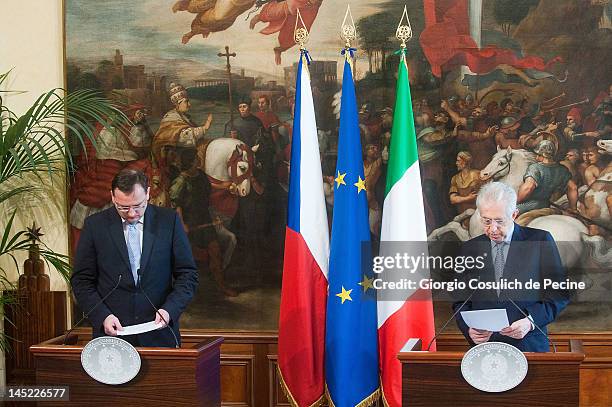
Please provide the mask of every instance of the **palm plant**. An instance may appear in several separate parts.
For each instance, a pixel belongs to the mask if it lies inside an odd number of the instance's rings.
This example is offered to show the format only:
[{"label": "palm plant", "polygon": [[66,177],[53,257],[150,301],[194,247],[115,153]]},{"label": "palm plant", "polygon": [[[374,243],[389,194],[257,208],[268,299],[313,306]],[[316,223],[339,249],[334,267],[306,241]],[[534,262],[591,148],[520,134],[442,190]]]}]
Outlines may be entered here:
[{"label": "palm plant", "polygon": [[[89,90],[78,90],[67,94],[60,87],[41,94],[25,113],[18,115],[3,103],[2,94],[15,92],[0,90],[0,205],[11,199],[42,191],[44,185],[56,182],[63,182],[64,178],[73,165],[68,139],[64,134],[65,129],[70,136],[71,140],[84,146],[88,138],[95,147],[94,131],[96,122],[106,126],[111,121],[117,124],[128,120],[117,105],[107,99],[97,91]],[[4,217],[0,223],[0,257],[9,256],[17,268],[19,267],[15,254],[29,250],[31,242],[26,230],[13,231],[15,217],[19,208],[15,208],[8,217]],[[67,281],[71,271],[68,256],[54,251],[41,243],[40,256]],[[0,289],[4,293],[15,286],[7,277],[7,271],[0,266]],[[5,83],[10,72],[0,74],[0,88]],[[0,306],[11,298],[3,293],[0,297]],[[0,334],[0,348],[4,348],[5,338]]]}]

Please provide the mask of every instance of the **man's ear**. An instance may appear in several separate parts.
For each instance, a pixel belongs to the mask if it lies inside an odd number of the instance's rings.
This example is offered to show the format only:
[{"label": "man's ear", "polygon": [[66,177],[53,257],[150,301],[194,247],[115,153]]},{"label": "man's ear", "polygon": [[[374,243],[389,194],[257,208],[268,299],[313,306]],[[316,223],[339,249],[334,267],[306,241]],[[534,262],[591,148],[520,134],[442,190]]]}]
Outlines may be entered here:
[{"label": "man's ear", "polygon": [[110,192],[111,200],[113,204],[115,203],[113,191],[111,188]]},{"label": "man's ear", "polygon": [[146,199],[148,202],[150,195],[150,187],[147,187],[146,195]]}]

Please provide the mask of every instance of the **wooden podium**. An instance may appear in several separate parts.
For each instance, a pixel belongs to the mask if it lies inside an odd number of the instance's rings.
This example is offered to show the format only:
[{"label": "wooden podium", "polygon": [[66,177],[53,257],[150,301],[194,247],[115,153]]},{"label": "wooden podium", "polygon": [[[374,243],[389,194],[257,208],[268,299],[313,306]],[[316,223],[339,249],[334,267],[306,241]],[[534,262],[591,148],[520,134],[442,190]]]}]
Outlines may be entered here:
[{"label": "wooden podium", "polygon": [[141,358],[141,369],[137,376],[126,384],[113,386],[100,383],[91,378],[82,368],[80,358],[86,339],[72,333],[68,338],[67,345],[63,345],[64,335],[30,347],[36,362],[36,385],[60,385],[69,386],[70,402],[44,402],[44,406],[77,405],[141,406],[148,405],[197,406],[220,406],[220,346],[223,341],[223,337],[213,337],[196,344],[184,344],[181,349],[140,347],[136,348]]},{"label": "wooden podium", "polygon": [[[528,373],[523,382],[513,389],[500,393],[488,393],[475,389],[464,380],[461,373],[461,361],[464,353],[444,351],[434,352],[421,352],[415,351],[399,353],[398,357],[402,364],[402,406],[407,407],[415,407],[419,406],[430,407],[436,406],[471,407],[477,406],[532,407],[548,406],[553,407],[570,406],[577,407],[579,403],[579,371],[581,363],[585,357],[581,341],[570,340],[570,352],[525,353],[528,363]],[[419,340],[412,349],[417,351],[422,348]]]}]

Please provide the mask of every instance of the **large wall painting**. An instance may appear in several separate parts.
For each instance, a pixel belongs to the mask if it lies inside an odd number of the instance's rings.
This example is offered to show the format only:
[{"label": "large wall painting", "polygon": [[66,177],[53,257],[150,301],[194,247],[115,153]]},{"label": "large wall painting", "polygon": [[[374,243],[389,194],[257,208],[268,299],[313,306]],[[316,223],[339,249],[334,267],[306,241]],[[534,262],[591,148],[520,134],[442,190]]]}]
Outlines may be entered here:
[{"label": "large wall painting", "polygon": [[[98,148],[75,146],[76,169],[70,192],[70,222],[75,243],[86,216],[110,206],[110,180],[123,167],[143,169],[152,179],[151,202],[178,209],[185,224],[200,271],[201,282],[197,296],[182,319],[185,328],[273,330],[277,328],[292,125],[292,110],[298,49],[292,44],[297,8],[312,33],[308,45],[313,61],[310,66],[328,208],[332,212],[341,64],[339,31],[346,3],[329,0],[189,0],[109,1],[65,0],[67,89],[96,88],[122,101],[133,125],[98,129]],[[379,234],[386,161],[393,114],[398,45],[393,33],[406,3],[414,35],[407,48],[427,222],[431,240],[464,240],[477,233],[471,219],[479,186],[493,179],[506,181],[519,191],[528,168],[539,154],[541,165],[532,176],[538,186],[522,198],[519,223],[553,230],[557,240],[566,241],[578,252],[564,254],[589,284],[609,284],[609,241],[611,233],[612,75],[610,64],[612,45],[612,5],[608,1],[556,0],[351,0],[351,9],[357,28],[355,75],[368,188],[371,232],[374,238]],[[558,330],[610,330],[610,308],[607,302],[575,301],[556,324]],[[437,307],[438,323],[449,310],[445,304]]]}]

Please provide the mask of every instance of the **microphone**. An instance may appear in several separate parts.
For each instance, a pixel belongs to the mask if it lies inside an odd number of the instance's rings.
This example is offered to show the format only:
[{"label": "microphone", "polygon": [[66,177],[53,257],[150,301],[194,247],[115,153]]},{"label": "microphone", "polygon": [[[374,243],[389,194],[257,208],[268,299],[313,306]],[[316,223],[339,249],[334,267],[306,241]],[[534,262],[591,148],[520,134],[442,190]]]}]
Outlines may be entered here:
[{"label": "microphone", "polygon": [[81,323],[101,304],[117,289],[120,283],[122,278],[122,274],[119,275],[117,282],[113,288],[97,303],[93,307],[74,325],[67,331],[64,337],[63,345],[66,345],[66,341],[69,334]]},{"label": "microphone", "polygon": [[137,274],[137,286],[142,293],[145,297],[151,306],[160,317],[166,325],[166,326],[171,332],[175,342],[175,346],[177,349],[180,348],[179,342],[174,330],[170,327],[168,322],[164,316],[159,312],[159,310],[153,303],[142,287],[140,282],[141,276],[141,271],[142,270],[138,269]]},{"label": "microphone", "polygon": [[[443,325],[438,332],[434,336],[429,343],[425,351],[429,351],[431,346],[437,337],[445,330],[448,325],[456,316],[470,299],[471,299],[475,292],[476,292],[477,288],[473,288],[469,296],[465,299],[457,309],[452,315]],[[480,281],[480,273],[478,276],[478,281]]]},{"label": "microphone", "polygon": [[538,329],[538,331],[544,335],[553,348],[553,353],[557,353],[556,347],[554,343],[546,333],[531,319],[529,317],[510,297],[503,289],[502,291],[506,299],[510,301],[521,314],[526,318],[530,320],[534,327]]}]

